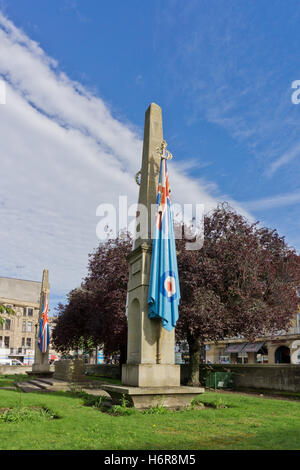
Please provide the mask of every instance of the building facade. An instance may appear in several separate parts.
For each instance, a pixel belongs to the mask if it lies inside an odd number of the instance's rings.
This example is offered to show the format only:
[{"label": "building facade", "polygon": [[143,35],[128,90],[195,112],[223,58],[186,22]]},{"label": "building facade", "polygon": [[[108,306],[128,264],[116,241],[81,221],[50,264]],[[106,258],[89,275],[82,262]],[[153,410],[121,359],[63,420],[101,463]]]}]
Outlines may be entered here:
[{"label": "building facade", "polygon": [[300,364],[300,313],[297,313],[294,319],[292,327],[285,331],[280,331],[273,335],[266,335],[258,338],[251,343],[247,341],[242,337],[226,339],[217,343],[209,342],[206,345],[206,363],[233,364],[284,364],[288,363],[295,364]]},{"label": "building facade", "polygon": [[[4,325],[0,325],[0,364],[10,363],[13,359],[21,362],[25,365],[32,365],[34,361],[34,354],[36,333],[38,326],[40,302],[41,282],[16,279],[4,277],[0,277],[0,304],[8,306],[14,310],[15,314],[11,315],[5,314],[1,315],[5,320]],[[50,350],[50,359],[54,352]]]}]

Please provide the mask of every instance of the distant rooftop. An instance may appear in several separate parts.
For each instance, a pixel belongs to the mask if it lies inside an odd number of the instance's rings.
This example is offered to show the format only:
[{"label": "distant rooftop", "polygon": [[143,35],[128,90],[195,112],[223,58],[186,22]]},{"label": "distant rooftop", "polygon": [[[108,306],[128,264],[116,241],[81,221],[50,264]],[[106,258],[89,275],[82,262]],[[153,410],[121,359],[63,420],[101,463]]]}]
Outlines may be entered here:
[{"label": "distant rooftop", "polygon": [[42,282],[11,278],[7,277],[0,277],[0,299],[8,299],[12,301],[14,300],[27,301],[33,303],[39,303],[40,299],[41,286]]}]

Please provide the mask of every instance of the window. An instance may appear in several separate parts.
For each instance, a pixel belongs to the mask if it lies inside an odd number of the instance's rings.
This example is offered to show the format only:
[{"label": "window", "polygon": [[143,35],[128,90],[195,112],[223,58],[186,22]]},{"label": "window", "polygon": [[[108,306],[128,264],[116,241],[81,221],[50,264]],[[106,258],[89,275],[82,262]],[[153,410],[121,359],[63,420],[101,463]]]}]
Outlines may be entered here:
[{"label": "window", "polygon": [[23,307],[23,316],[26,316],[26,311],[27,311],[26,307]]},{"label": "window", "polygon": [[218,351],[219,359],[219,363],[222,364],[229,364],[230,362],[230,354],[226,353],[225,354],[225,349],[221,349]]},{"label": "window", "polygon": [[28,316],[33,316],[33,308],[28,308]]},{"label": "window", "polygon": [[23,321],[22,324],[22,332],[25,332],[26,330],[26,321]]},{"label": "window", "polygon": [[10,338],[8,337],[4,337],[4,346],[5,348],[9,348],[9,344]]},{"label": "window", "polygon": [[3,347],[3,338],[4,337],[0,336],[0,347]]},{"label": "window", "polygon": [[28,320],[27,325],[27,332],[32,332],[32,322],[29,322]]},{"label": "window", "polygon": [[31,338],[27,338],[26,341],[26,347],[31,347]]},{"label": "window", "polygon": [[23,337],[22,340],[22,347],[26,346],[25,345],[25,337]]},{"label": "window", "polygon": [[5,328],[6,330],[10,330],[11,324],[11,320],[10,319],[6,319],[5,326]]}]

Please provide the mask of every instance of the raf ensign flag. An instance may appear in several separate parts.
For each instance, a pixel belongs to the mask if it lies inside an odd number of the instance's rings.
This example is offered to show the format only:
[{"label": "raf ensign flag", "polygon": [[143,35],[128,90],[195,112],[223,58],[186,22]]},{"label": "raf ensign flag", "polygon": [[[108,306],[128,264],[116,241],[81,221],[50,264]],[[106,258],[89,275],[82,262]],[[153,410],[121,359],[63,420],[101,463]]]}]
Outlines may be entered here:
[{"label": "raf ensign flag", "polygon": [[152,257],[150,275],[150,282],[148,294],[148,314],[150,318],[161,318],[163,327],[170,332],[175,327],[178,316],[178,307],[180,299],[180,294],[178,272],[175,241],[170,199],[170,193],[166,158],[162,157],[161,161],[157,199],[157,208],[154,235],[152,245]]}]

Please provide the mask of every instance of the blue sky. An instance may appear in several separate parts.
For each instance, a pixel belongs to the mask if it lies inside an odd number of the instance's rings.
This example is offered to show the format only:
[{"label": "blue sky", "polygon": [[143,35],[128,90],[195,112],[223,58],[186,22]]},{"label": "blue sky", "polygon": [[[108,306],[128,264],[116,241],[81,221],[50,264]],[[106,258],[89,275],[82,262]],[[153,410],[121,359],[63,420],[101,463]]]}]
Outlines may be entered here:
[{"label": "blue sky", "polygon": [[49,268],[52,291],[52,307],[72,288],[79,284],[86,271],[87,255],[98,243],[95,232],[97,205],[125,193],[133,203],[138,195],[132,178],[140,166],[144,113],[150,102],[157,102],[163,109],[164,135],[175,158],[171,182],[178,201],[204,203],[208,208],[220,201],[226,200],[251,218],[278,230],[298,251],[300,247],[300,190],[299,185],[300,153],[300,106],[292,103],[292,82],[300,79],[299,41],[300,37],[300,1],[270,0],[154,0],[150,2],[114,0],[42,0],[1,0],[0,5],[0,74],[7,84],[7,103],[0,106],[0,132],[2,169],[0,173],[0,214],[5,223],[0,230],[0,275],[39,280],[44,266]]}]

